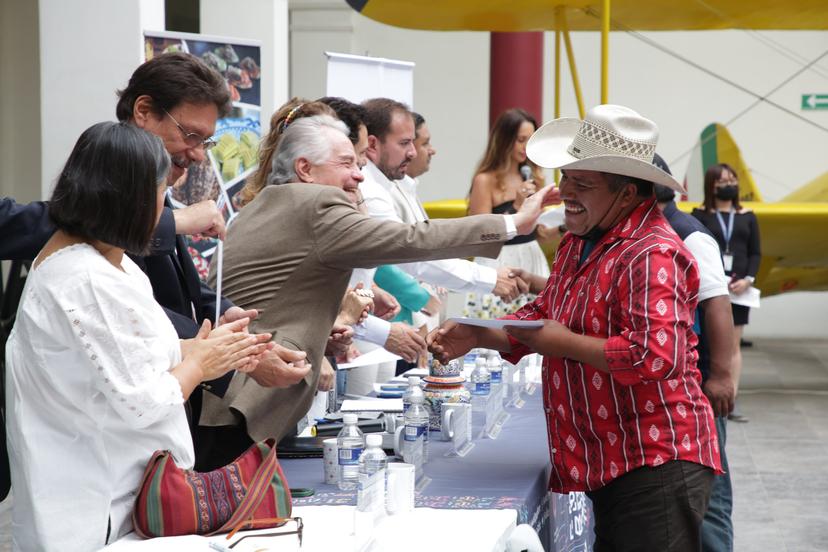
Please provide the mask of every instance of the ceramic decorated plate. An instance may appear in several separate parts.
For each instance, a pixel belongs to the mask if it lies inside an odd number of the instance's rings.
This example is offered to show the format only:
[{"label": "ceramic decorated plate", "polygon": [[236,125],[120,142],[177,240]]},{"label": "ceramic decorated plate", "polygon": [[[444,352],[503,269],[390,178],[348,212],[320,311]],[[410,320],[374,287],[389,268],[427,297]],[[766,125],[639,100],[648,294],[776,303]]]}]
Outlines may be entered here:
[{"label": "ceramic decorated plate", "polygon": [[428,383],[445,384],[456,384],[465,382],[465,377],[461,375],[462,376],[446,377],[439,377],[427,376],[422,379]]}]

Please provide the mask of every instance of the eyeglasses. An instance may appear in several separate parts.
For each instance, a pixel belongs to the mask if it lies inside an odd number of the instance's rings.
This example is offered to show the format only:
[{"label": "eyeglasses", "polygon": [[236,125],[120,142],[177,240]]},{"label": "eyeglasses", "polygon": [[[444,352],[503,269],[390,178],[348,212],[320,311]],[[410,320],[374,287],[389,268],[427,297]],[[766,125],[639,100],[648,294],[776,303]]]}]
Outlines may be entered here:
[{"label": "eyeglasses", "polygon": [[182,126],[168,111],[162,109],[167,116],[173,121],[183,135],[184,141],[190,148],[202,147],[206,151],[216,146],[217,142],[211,138],[205,138],[200,134],[193,132],[189,132],[185,129]]},{"label": "eyeglasses", "polygon": [[717,180],[715,183],[716,187],[717,186],[738,185],[739,180],[737,178],[734,178],[730,179],[725,179]]},{"label": "eyeglasses", "polygon": [[298,536],[300,548],[302,544],[303,522],[301,517],[294,517],[292,518],[271,518],[255,520],[248,520],[240,522],[226,537],[227,540],[231,539],[237,532],[243,528],[253,528],[258,525],[264,525],[285,524],[289,522],[296,522],[297,527],[296,530],[264,533],[244,535],[234,542],[226,547],[232,549],[246,538],[257,538],[264,537],[283,536],[296,534]]}]

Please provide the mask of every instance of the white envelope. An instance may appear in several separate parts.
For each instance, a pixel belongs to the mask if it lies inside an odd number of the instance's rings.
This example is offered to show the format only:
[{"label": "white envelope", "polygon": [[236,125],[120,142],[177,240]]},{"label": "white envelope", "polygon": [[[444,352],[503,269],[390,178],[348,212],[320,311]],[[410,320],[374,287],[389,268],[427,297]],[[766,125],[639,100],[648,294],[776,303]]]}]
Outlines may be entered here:
[{"label": "white envelope", "polygon": [[760,297],[761,293],[759,289],[752,286],[746,289],[742,294],[737,295],[731,292],[730,297],[731,303],[752,308],[760,308]]},{"label": "white envelope", "polygon": [[456,317],[449,319],[458,323],[463,324],[487,328],[502,329],[506,326],[529,328],[538,328],[543,326],[543,320],[517,320],[483,319],[464,317]]}]

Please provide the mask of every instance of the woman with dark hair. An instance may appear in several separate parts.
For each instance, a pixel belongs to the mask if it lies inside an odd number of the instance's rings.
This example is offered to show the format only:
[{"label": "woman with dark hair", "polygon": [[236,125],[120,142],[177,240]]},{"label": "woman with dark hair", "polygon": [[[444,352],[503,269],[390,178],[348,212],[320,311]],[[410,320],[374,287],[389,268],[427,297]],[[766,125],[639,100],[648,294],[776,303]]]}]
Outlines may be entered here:
[{"label": "woman with dark hair", "polygon": [[[470,188],[468,214],[508,214],[517,212],[525,199],[544,185],[544,177],[541,169],[526,157],[526,143],[537,128],[537,121],[524,109],[514,108],[502,113],[491,128],[485,153],[477,168]],[[487,265],[516,267],[544,277],[549,275],[548,263],[537,241],[538,228],[532,234],[517,237],[507,242],[496,262],[486,259],[475,260]]]},{"label": "woman with dark hair", "polygon": [[179,341],[173,326],[154,299],[148,277],[123,253],[146,251],[161,212],[170,160],[159,138],[127,123],[99,123],[86,130],[80,137],[58,179],[49,206],[49,214],[57,230],[38,255],[28,276],[14,327],[7,344],[7,429],[12,483],[14,490],[12,534],[14,550],[96,550],[130,531],[134,495],[148,460],[157,449],[169,449],[180,467],[192,468],[194,453],[183,402],[201,381],[213,379],[232,369],[247,370],[254,368],[269,336],[249,336],[244,330],[247,318],[212,331],[207,321],[195,339]]},{"label": "woman with dark hair", "polygon": [[[702,206],[693,210],[692,214],[708,228],[716,239],[720,247],[725,273],[730,278],[729,289],[732,295],[740,295],[753,285],[761,259],[759,226],[754,213],[742,207],[739,196],[739,185],[736,173],[731,166],[723,163],[711,166],[707,169],[704,179],[704,201]],[[733,369],[737,377],[741,370],[741,361],[740,342],[749,317],[749,307],[733,303],[732,307],[734,328],[734,349]],[[734,421],[747,421],[746,417],[734,412],[728,417]]]}]

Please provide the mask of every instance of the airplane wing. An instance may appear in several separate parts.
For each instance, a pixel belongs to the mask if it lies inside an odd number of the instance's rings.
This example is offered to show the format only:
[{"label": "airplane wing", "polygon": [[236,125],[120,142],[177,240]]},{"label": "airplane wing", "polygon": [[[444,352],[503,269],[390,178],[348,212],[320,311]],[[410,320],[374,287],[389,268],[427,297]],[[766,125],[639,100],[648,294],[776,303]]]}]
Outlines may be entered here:
[{"label": "airplane wing", "polygon": [[[566,8],[570,31],[599,30],[602,1],[598,0],[514,0],[507,2],[499,0],[346,0],[355,11],[379,22],[403,28],[429,30],[520,31],[550,30],[555,28],[555,7],[560,6]],[[748,8],[743,0],[707,0],[703,2],[693,2],[685,0],[613,0],[611,8],[614,25],[643,30],[709,30],[739,28],[744,29],[828,29],[828,11],[825,6],[825,0],[752,0]]]},{"label": "airplane wing", "polygon": [[[772,203],[748,202],[742,206],[755,212],[759,225],[762,259],[755,283],[765,297],[789,291],[815,291],[828,289],[828,234],[822,230],[828,228],[828,203],[794,203],[784,202]],[[686,213],[699,206],[699,202],[683,202],[677,205]]]}]

